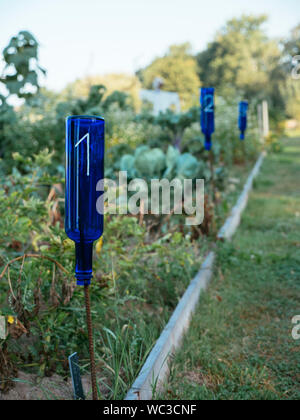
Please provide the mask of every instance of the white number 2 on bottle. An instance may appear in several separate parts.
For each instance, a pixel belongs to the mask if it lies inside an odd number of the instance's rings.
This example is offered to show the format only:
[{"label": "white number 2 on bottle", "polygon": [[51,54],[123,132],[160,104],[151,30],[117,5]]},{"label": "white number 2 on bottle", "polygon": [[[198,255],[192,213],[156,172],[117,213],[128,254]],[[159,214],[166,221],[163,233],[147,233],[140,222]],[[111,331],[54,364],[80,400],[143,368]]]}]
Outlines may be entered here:
[{"label": "white number 2 on bottle", "polygon": [[206,106],[204,110],[206,112],[213,112],[214,102],[214,100],[213,95],[206,95],[205,98],[205,102]]}]

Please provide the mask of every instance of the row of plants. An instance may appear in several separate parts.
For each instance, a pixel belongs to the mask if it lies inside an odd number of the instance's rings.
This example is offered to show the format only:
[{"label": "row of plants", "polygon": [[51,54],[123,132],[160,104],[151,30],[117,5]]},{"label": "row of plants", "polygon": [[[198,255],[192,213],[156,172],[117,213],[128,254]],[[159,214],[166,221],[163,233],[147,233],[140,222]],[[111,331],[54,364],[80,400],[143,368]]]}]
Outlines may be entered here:
[{"label": "row of plants", "polygon": [[[11,378],[17,376],[17,369],[23,369],[49,376],[55,372],[68,377],[67,357],[75,350],[79,352],[82,366],[87,365],[88,353],[82,288],[76,288],[73,277],[74,243],[66,238],[63,227],[61,178],[48,175],[48,170],[53,154],[45,151],[31,158],[24,158],[16,152],[14,159],[26,168],[27,174],[22,174],[15,167],[9,176],[1,179],[0,205],[2,217],[0,222],[1,240],[0,267],[1,314],[17,317],[19,323],[11,332],[6,341],[1,341],[1,354],[6,363],[1,363],[1,390],[8,390],[12,384]],[[106,217],[104,243],[97,242],[94,265],[95,275],[91,288],[93,315],[95,323],[95,341],[97,364],[103,378],[102,394],[107,398],[116,398],[122,396],[133,379],[159,332],[167,320],[195,271],[201,262],[200,248],[194,244],[189,236],[179,231],[165,234],[154,240],[150,240],[145,223],[140,224],[138,218],[124,216]],[[202,246],[203,251],[207,245],[204,240]]]}]

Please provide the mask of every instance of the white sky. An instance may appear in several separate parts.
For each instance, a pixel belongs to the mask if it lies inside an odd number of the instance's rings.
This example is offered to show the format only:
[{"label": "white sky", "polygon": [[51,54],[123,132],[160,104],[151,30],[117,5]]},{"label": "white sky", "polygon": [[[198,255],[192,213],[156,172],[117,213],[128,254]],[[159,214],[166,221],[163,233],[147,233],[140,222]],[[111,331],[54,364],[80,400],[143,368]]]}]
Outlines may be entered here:
[{"label": "white sky", "polygon": [[215,33],[229,18],[246,13],[262,14],[267,13],[270,18],[266,28],[268,35],[275,37],[285,37],[291,28],[300,22],[300,0],[133,0],[0,0],[0,51],[6,46],[11,37],[23,29],[31,31],[40,43],[40,63],[48,72],[44,85],[52,89],[59,90],[67,83],[89,74],[103,74],[113,72],[125,72],[132,73],[138,68],[147,64],[156,56],[163,54],[169,45],[190,41],[195,52],[201,50],[211,40]]}]

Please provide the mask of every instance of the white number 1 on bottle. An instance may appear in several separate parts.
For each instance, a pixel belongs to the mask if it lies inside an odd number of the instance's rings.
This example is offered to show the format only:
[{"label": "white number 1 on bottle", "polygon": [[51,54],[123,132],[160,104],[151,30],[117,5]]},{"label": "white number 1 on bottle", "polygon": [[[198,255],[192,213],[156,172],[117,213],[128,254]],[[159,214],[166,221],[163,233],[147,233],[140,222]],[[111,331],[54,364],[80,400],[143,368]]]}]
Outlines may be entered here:
[{"label": "white number 1 on bottle", "polygon": [[87,139],[87,176],[91,175],[90,174],[89,171],[90,173],[90,140],[89,133],[88,133],[82,137],[75,145],[76,148],[86,137]]}]

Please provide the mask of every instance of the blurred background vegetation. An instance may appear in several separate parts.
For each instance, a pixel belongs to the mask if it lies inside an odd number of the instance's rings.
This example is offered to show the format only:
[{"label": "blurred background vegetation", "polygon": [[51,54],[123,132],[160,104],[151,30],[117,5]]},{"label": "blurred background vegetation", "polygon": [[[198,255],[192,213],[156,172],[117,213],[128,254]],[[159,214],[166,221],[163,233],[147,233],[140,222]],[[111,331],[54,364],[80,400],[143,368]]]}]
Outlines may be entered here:
[{"label": "blurred background vegetation", "polygon": [[[89,76],[69,84],[58,94],[39,87],[40,76],[47,73],[38,63],[38,41],[30,32],[22,31],[11,39],[10,44],[3,50],[3,57],[6,65],[0,78],[1,92],[7,92],[0,96],[0,155],[3,160],[1,166],[5,171],[12,166],[12,153],[22,149],[22,156],[29,156],[46,148],[55,152],[52,159],[53,167],[63,165],[63,145],[64,120],[67,115],[79,113],[105,115],[107,123],[107,150],[121,145],[134,147],[151,142],[158,145],[164,141],[172,143],[175,135],[183,136],[185,130],[199,119],[197,112],[191,115],[191,107],[198,107],[198,89],[202,86],[215,86],[218,98],[217,109],[220,116],[219,102],[235,104],[242,98],[248,99],[255,115],[257,104],[264,99],[268,100],[273,130],[277,130],[286,119],[300,119],[300,92],[299,83],[292,79],[292,58],[299,53],[300,43],[300,25],[293,29],[286,39],[278,40],[269,39],[262,28],[267,16],[243,16],[238,19],[232,19],[216,34],[205,50],[192,56],[190,43],[171,46],[164,56],[156,58],[146,67],[137,71],[136,75],[118,74],[110,74],[103,76]],[[139,88],[151,88],[155,77],[160,77],[165,81],[161,89],[179,93],[183,114],[176,116],[169,113],[153,120],[139,99]],[[23,105],[12,107],[7,99],[18,96],[24,101]],[[232,114],[232,133],[234,132],[236,115]],[[224,118],[217,126],[217,132],[223,129]]]},{"label": "blurred background vegetation", "polygon": [[[0,301],[2,314],[16,314],[31,338],[23,345],[15,338],[0,344],[0,355],[6,362],[6,371],[0,368],[2,391],[12,385],[7,379],[26,366],[42,375],[51,375],[54,371],[68,376],[67,356],[78,349],[82,361],[88,359],[82,291],[73,287],[74,244],[65,237],[63,220],[64,148],[65,117],[73,114],[103,115],[106,121],[106,176],[114,178],[119,170],[128,170],[129,177],[142,176],[147,180],[164,176],[184,178],[205,178],[208,187],[205,205],[205,222],[201,227],[187,228],[181,218],[153,217],[106,217],[104,243],[97,242],[94,267],[96,275],[92,286],[92,295],[96,328],[96,358],[104,377],[100,381],[105,398],[122,398],[139,369],[153,343],[198,267],[216,232],[237,195],[251,165],[263,147],[258,130],[257,105],[266,99],[270,109],[271,134],[267,141],[275,151],[280,151],[277,140],[282,134],[287,120],[300,120],[300,82],[292,79],[293,57],[300,53],[300,24],[280,41],[268,38],[262,27],[267,16],[243,16],[231,20],[219,31],[203,51],[193,55],[189,43],[171,46],[164,56],[155,58],[147,67],[138,70],[135,75],[117,74],[89,76],[69,84],[60,92],[53,92],[39,86],[41,78],[47,72],[39,64],[38,34],[22,31],[15,35],[3,51],[5,66],[1,75],[0,118],[0,271],[10,260],[20,257],[0,279]],[[217,207],[209,194],[211,176],[208,153],[204,150],[199,121],[198,87],[210,85],[216,88],[216,129],[213,152],[217,193]],[[138,92],[142,88],[151,88],[156,76],[164,80],[163,90],[178,92],[183,112],[176,114],[170,111],[153,116],[148,106],[141,103]],[[249,126],[245,143],[240,143],[237,125],[238,102],[243,99],[249,100]],[[39,257],[22,260],[23,254],[35,254]],[[61,272],[53,261],[58,262],[66,271]],[[20,101],[14,107],[11,100],[17,97]]]}]

